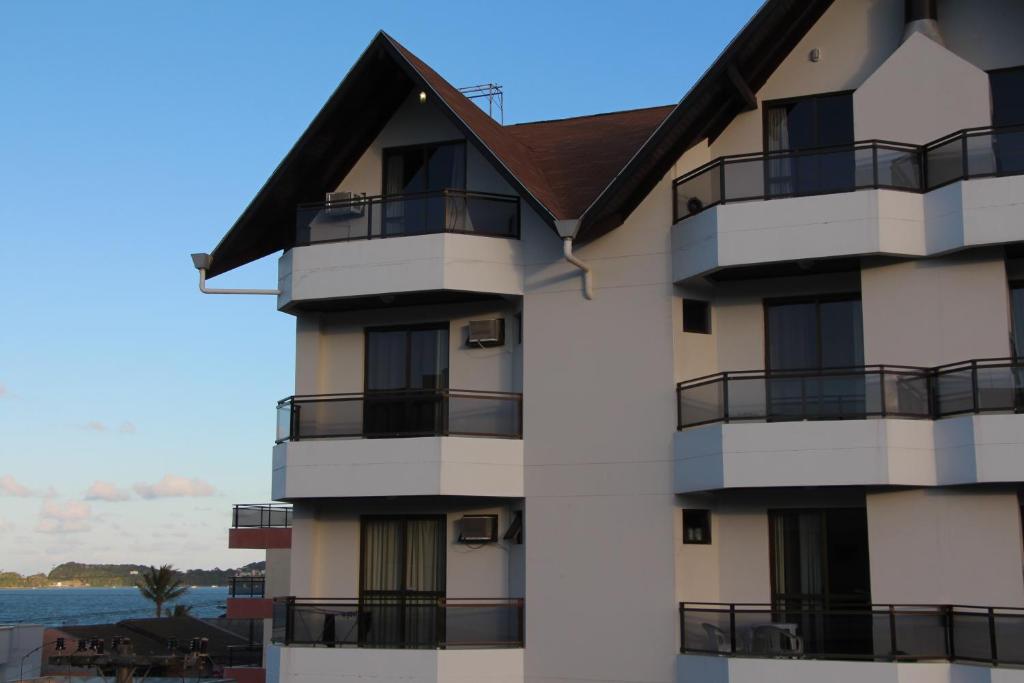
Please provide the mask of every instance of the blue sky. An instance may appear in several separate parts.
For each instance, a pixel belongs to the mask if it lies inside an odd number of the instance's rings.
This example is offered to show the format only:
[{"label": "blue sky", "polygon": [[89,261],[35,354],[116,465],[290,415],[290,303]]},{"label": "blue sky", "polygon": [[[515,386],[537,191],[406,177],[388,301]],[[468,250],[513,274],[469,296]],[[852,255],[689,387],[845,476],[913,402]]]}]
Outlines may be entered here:
[{"label": "blue sky", "polygon": [[[272,298],[200,296],[188,253],[211,250],[303,130],[379,28],[386,30],[457,86],[493,81],[504,85],[506,123],[676,103],[759,6],[755,0],[696,2],[528,2],[506,3],[180,1],[176,2],[5,0],[0,6],[0,281],[4,312],[0,337],[0,570],[46,571],[62,561],[172,563],[184,567],[237,566],[259,555],[225,548],[231,503],[267,501],[275,401],[291,393],[295,321],[275,311]],[[277,261],[270,258],[214,280],[218,286],[274,287]]]}]

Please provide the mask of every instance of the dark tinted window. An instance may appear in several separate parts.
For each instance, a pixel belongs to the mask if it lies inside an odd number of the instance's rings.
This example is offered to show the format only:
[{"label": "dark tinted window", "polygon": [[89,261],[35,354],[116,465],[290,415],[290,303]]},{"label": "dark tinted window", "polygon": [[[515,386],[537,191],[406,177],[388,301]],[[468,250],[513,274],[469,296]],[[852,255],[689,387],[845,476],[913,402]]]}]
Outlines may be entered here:
[{"label": "dark tinted window", "polygon": [[691,299],[685,299],[683,302],[683,331],[692,333],[711,334],[711,325],[710,304],[706,301]]},{"label": "dark tinted window", "polygon": [[1024,357],[1024,283],[1016,283],[1011,286],[1012,334],[1013,350],[1015,357],[1019,358]]},{"label": "dark tinted window", "polygon": [[710,514],[708,510],[687,509],[683,511],[683,542],[686,544],[711,544]]},{"label": "dark tinted window", "polygon": [[992,97],[992,122],[994,126],[1002,126],[1018,124],[1024,124],[1024,67],[995,71],[990,73],[990,81]]},{"label": "dark tinted window", "polygon": [[768,361],[769,369],[780,370],[847,367],[863,365],[863,342],[861,305],[860,298],[826,298],[793,302],[766,302]]}]

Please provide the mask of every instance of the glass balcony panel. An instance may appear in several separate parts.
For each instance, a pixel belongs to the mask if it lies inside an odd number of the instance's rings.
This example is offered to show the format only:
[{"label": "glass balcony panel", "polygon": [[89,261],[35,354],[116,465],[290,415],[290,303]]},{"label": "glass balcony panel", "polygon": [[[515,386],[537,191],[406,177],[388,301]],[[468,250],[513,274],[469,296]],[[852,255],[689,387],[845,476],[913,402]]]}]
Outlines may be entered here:
[{"label": "glass balcony panel", "polygon": [[923,187],[921,169],[921,159],[916,149],[910,150],[895,148],[890,148],[879,146],[877,150],[878,186],[904,190],[921,191]]},{"label": "glass balcony panel", "polygon": [[681,425],[686,426],[718,421],[722,420],[725,416],[722,399],[723,382],[719,380],[684,388],[679,390],[679,417]]},{"label": "glass balcony panel", "polygon": [[764,159],[760,157],[730,160],[724,164],[724,180],[723,197],[724,201],[735,201],[739,200],[764,197],[765,165]]},{"label": "glass balcony panel", "polygon": [[719,203],[722,199],[720,176],[720,168],[717,164],[675,185],[677,220],[699,212],[705,208]]},{"label": "glass balcony panel", "polygon": [[930,147],[926,151],[927,176],[929,188],[933,188],[962,178],[964,169],[963,144],[960,137],[956,137],[946,142]]},{"label": "glass balcony panel", "polygon": [[970,367],[965,369],[945,371],[938,373],[935,380],[936,384],[936,409],[939,415],[948,415],[973,411],[974,405],[974,398],[972,374]]},{"label": "glass balcony panel", "polygon": [[462,395],[453,392],[448,399],[448,430],[450,434],[494,436],[518,436],[520,432],[519,420],[520,410],[518,398],[477,396],[470,394]]},{"label": "glass balcony panel", "polygon": [[728,416],[730,420],[763,419],[767,416],[766,391],[766,380],[762,377],[730,376],[728,380]]},{"label": "glass balcony panel", "polygon": [[994,136],[990,133],[981,134],[966,134],[967,160],[968,177],[996,175],[997,171],[997,162]]}]

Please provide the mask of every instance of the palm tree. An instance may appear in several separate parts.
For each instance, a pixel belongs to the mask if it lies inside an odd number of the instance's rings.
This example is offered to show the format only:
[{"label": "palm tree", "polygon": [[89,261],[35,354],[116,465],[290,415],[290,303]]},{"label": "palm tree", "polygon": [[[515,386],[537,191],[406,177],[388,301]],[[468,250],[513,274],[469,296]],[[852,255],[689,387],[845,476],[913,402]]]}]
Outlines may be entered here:
[{"label": "palm tree", "polygon": [[183,585],[172,565],[167,564],[159,567],[150,567],[142,573],[141,582],[136,585],[143,597],[155,603],[155,616],[160,618],[164,604],[181,596],[188,591],[188,587]]}]

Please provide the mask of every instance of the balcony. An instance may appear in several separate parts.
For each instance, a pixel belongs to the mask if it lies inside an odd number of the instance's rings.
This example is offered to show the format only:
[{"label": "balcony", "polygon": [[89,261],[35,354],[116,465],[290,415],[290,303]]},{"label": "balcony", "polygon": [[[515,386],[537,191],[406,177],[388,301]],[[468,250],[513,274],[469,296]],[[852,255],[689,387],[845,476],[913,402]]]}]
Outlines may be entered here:
[{"label": "balcony", "polygon": [[265,578],[261,576],[251,577],[232,577],[229,581],[229,595],[226,601],[227,619],[264,619],[271,618],[273,613],[273,605],[270,599],[265,598]]},{"label": "balcony", "polygon": [[230,679],[240,683],[265,683],[267,673],[263,667],[263,647],[259,645],[248,645],[228,646],[227,664],[223,675],[225,679]]},{"label": "balcony", "polygon": [[288,505],[266,504],[237,504],[233,510],[233,525],[229,532],[229,548],[270,549],[286,549],[291,547],[291,528],[292,508]]},{"label": "balcony", "polygon": [[398,604],[391,598],[367,599],[302,599],[290,597],[275,599],[272,642],[279,645],[342,648],[350,647],[390,649],[523,648],[524,601],[520,599],[468,599],[406,598],[404,603]]},{"label": "balcony", "polygon": [[[732,682],[771,680],[830,680],[834,681],[905,680],[898,672],[904,666],[913,668],[914,681],[950,681],[950,664],[997,666],[1024,664],[1024,609],[1015,608],[939,605],[852,605],[826,608],[807,604],[782,605],[748,604],[680,603],[680,681],[699,674],[694,680]],[[756,665],[742,664],[743,659],[755,660]],[[825,665],[825,661],[848,663],[844,665]]]},{"label": "balcony", "polygon": [[278,403],[278,437],[274,452],[273,496],[280,500],[315,497],[426,495],[452,495],[521,497],[523,488],[522,460],[522,394],[441,389],[435,390],[386,391],[290,397]]},{"label": "balcony", "polygon": [[1024,173],[1024,127],[966,129],[923,146],[881,141],[864,141],[845,146],[727,156],[715,160],[673,181],[673,245],[674,279],[678,282],[726,268],[811,259],[880,254],[922,257],[971,246],[1023,240],[1024,233],[1014,215],[1016,199],[1024,189],[1024,181],[1014,177]]},{"label": "balcony", "polygon": [[676,491],[680,493],[728,488],[771,486],[886,485],[924,486],[1024,481],[1024,465],[1016,455],[1024,444],[1024,422],[1016,417],[1024,407],[1024,359],[991,359],[970,361],[934,368],[872,366],[804,371],[763,371],[725,372],[677,384],[677,432],[675,440]]},{"label": "balcony", "polygon": [[522,294],[519,197],[513,196],[454,190],[428,193],[354,198],[346,201],[302,205],[297,208],[295,246],[280,259],[279,277],[281,290],[277,306],[283,310],[320,307],[320,303],[331,301],[333,307],[344,306],[342,300],[381,295],[406,296],[446,291],[466,298]]}]

